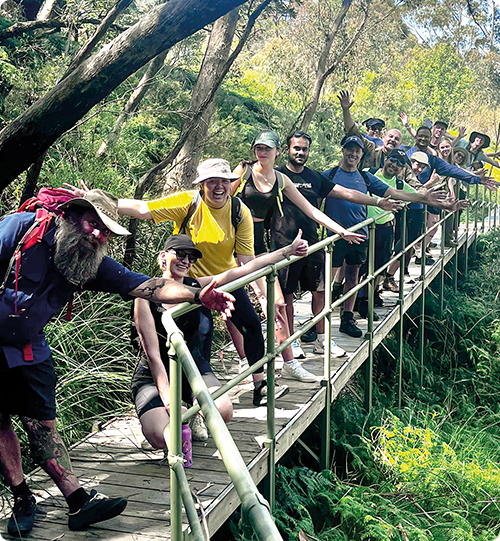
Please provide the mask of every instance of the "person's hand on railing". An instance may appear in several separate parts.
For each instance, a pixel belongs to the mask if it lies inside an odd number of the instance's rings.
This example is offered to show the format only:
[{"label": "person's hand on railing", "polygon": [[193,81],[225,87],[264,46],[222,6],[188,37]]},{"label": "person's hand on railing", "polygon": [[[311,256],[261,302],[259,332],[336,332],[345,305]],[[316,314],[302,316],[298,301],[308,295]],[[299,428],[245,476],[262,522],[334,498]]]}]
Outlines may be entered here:
[{"label": "person's hand on railing", "polygon": [[63,183],[67,190],[70,194],[76,197],[84,197],[86,193],[91,190],[86,186],[86,185],[82,179],[80,182],[80,188],[79,188],[67,183]]},{"label": "person's hand on railing", "polygon": [[229,293],[220,291],[215,289],[217,283],[215,279],[214,279],[205,287],[201,290],[199,298],[202,305],[211,310],[215,310],[220,312],[221,316],[224,321],[231,317],[231,313],[234,309],[235,298]]},{"label": "person's hand on railing", "polygon": [[382,198],[378,200],[378,205],[381,209],[385,211],[398,212],[404,207],[404,202],[400,200],[394,200],[389,197],[385,197],[387,198]]}]

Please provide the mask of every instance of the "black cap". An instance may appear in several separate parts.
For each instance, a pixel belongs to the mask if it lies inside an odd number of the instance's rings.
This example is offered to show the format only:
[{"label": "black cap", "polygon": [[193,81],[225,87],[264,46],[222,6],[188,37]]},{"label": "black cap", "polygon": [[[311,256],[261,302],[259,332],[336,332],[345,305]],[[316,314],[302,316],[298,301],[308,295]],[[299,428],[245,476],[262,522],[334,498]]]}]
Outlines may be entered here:
[{"label": "black cap", "polygon": [[376,118],[370,118],[366,120],[362,123],[368,128],[375,129],[377,126],[381,129],[385,128],[385,123],[382,119]]},{"label": "black cap", "polygon": [[446,128],[444,129],[448,129],[448,123],[445,123],[447,122],[440,120],[438,120],[434,122],[433,126],[438,125],[442,125]]},{"label": "black cap", "polygon": [[403,149],[394,149],[389,153],[389,158],[394,158],[407,165],[411,165],[406,154]]},{"label": "black cap", "polygon": [[358,146],[362,149],[364,150],[364,146],[363,142],[361,138],[355,135],[350,135],[352,136],[347,136],[343,138],[340,144],[341,144],[342,148],[346,148],[345,147],[350,144],[354,144]]},{"label": "black cap", "polygon": [[201,251],[196,248],[193,242],[190,237],[184,234],[179,234],[170,236],[166,241],[164,247],[164,251],[173,250],[188,250],[199,259],[201,259],[202,255]]}]

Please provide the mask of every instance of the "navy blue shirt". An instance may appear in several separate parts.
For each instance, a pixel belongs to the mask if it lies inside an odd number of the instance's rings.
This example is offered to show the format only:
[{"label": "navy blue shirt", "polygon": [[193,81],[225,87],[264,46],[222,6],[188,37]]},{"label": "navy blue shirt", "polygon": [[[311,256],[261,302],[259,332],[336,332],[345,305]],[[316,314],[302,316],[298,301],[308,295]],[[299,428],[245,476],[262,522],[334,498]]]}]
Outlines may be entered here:
[{"label": "navy blue shirt", "polygon": [[[435,170],[439,175],[446,176],[461,180],[469,184],[480,184],[480,177],[468,172],[461,168],[448,163],[440,158],[427,152],[426,153],[429,159],[430,167],[426,167],[422,173],[418,177],[419,181],[424,184],[429,180],[433,170]],[[409,159],[418,149],[415,145],[406,151],[406,154]]]},{"label": "navy blue shirt", "polygon": [[[345,228],[351,227],[367,219],[367,210],[366,206],[340,199],[332,198],[327,198],[325,205],[325,213],[331,218],[336,221]],[[368,172],[364,172],[370,184],[368,186],[363,177],[359,171],[351,172],[346,172],[340,166],[332,180],[336,183],[347,188],[353,189],[365,194],[368,192],[379,197],[383,197],[385,193],[390,187],[372,174]],[[356,231],[368,237],[368,226]],[[332,168],[322,174],[329,178]],[[333,235],[334,233],[328,230],[328,235]]]},{"label": "navy blue shirt", "polygon": [[[11,270],[5,291],[0,297],[0,348],[5,355],[9,367],[25,366],[29,363],[23,357],[23,345],[30,343],[33,351],[33,359],[29,364],[36,364],[47,360],[50,355],[50,349],[45,339],[43,329],[48,322],[71,298],[74,293],[83,289],[87,290],[117,293],[125,300],[131,300],[129,293],[150,277],[130,271],[109,257],[105,257],[98,270],[97,277],[82,287],[70,284],[54,265],[53,259],[55,248],[53,239],[57,228],[54,218],[41,242],[22,253],[17,296],[14,291],[15,283],[15,264]],[[13,253],[22,237],[34,222],[35,213],[16,213],[5,217],[0,222],[0,276],[2,281]],[[17,316],[15,316],[14,300],[17,299]]]}]

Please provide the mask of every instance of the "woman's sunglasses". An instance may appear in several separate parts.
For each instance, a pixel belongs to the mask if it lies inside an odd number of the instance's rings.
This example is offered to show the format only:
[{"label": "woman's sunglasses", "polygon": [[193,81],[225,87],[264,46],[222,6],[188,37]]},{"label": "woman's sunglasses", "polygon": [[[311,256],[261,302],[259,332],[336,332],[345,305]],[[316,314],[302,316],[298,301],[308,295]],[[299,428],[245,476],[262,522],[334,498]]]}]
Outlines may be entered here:
[{"label": "woman's sunglasses", "polygon": [[185,250],[177,249],[173,250],[174,254],[175,252],[176,257],[179,261],[183,261],[186,257],[187,255],[189,263],[194,264],[199,259],[195,255]]}]

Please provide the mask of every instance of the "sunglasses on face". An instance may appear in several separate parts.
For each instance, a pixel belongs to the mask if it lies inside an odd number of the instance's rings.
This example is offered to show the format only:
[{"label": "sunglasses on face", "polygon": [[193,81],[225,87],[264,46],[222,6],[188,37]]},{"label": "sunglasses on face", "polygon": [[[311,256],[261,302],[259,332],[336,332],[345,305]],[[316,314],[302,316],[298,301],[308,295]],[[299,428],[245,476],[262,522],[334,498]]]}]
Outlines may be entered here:
[{"label": "sunglasses on face", "polygon": [[397,158],[393,157],[389,158],[389,159],[391,163],[396,163],[398,166],[403,167],[404,167],[405,163]]},{"label": "sunglasses on face", "polygon": [[177,249],[175,250],[171,250],[175,253],[176,257],[179,261],[183,261],[186,257],[187,255],[189,263],[194,264],[197,260],[198,258],[193,254],[185,250]]},{"label": "sunglasses on face", "polygon": [[294,138],[304,138],[310,142],[310,143],[312,142],[312,138],[309,134],[305,132],[297,131],[291,136]]}]

